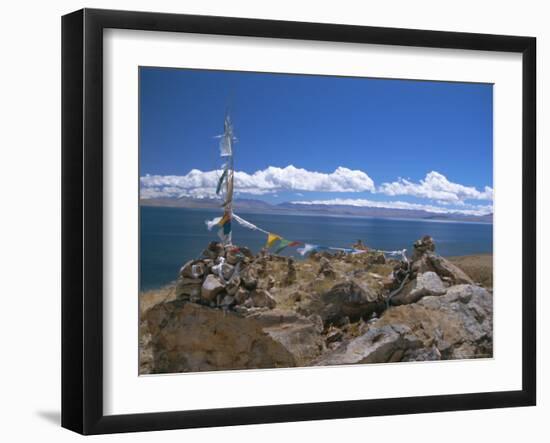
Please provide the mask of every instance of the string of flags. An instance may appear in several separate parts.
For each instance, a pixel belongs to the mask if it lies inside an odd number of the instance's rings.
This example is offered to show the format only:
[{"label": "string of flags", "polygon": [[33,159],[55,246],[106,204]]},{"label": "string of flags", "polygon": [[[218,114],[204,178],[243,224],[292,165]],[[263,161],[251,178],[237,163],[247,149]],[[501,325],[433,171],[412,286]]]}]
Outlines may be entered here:
[{"label": "string of flags", "polygon": [[[300,246],[296,251],[303,256],[312,252],[329,251],[338,251],[353,254],[358,254],[367,252],[367,248],[349,248],[333,247],[290,240],[283,237],[277,234],[263,229],[235,214],[230,214],[226,213],[221,217],[217,217],[205,223],[210,231],[215,226],[219,227],[218,235],[223,239],[231,229],[231,221],[235,220],[238,224],[244,228],[261,232],[267,236],[265,248],[269,249],[274,248],[274,252],[278,254],[288,247],[295,247]],[[379,252],[390,255],[401,255],[406,261],[406,250],[394,251],[386,251],[380,250]]]},{"label": "string of flags", "polygon": [[[302,246],[296,249],[300,255],[304,256],[309,253],[313,252],[328,251],[338,251],[351,254],[358,254],[367,252],[367,249],[333,247],[322,245],[312,244],[299,241],[291,241],[275,233],[270,232],[263,229],[235,214],[230,215],[226,213],[221,217],[217,217],[212,220],[206,222],[209,231],[215,226],[219,226],[218,236],[223,239],[231,229],[231,218],[244,228],[261,232],[267,235],[265,247],[268,249],[275,247],[274,253],[278,254],[288,247]],[[388,255],[401,256],[403,260],[407,261],[406,253],[406,249],[393,251],[377,250],[377,251]]]}]

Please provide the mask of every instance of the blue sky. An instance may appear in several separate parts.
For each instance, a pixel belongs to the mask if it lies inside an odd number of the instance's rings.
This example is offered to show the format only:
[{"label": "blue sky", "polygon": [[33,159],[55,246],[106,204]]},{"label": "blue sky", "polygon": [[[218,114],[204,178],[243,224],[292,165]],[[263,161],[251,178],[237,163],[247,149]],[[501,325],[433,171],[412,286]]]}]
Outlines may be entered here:
[{"label": "blue sky", "polygon": [[238,142],[235,147],[235,165],[240,198],[258,198],[274,203],[285,201],[346,203],[367,206],[374,202],[393,204],[423,205],[445,211],[464,211],[491,212],[492,198],[493,126],[492,85],[480,84],[254,73],[156,68],[141,67],[140,72],[140,172],[143,196],[210,196],[220,162],[215,136],[223,132],[223,117],[229,105]]}]

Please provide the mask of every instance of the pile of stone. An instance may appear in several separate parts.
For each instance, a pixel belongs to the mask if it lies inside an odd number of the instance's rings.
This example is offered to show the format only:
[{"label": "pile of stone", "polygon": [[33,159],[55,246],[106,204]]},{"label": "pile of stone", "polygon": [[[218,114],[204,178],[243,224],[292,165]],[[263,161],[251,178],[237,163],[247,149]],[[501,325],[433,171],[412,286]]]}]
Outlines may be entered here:
[{"label": "pile of stone", "polygon": [[267,289],[258,287],[258,278],[266,273],[265,263],[268,258],[265,254],[255,258],[248,248],[229,245],[225,246],[217,242],[211,242],[203,252],[199,259],[189,261],[183,265],[180,270],[175,289],[177,299],[221,309],[238,309],[239,306],[245,309],[254,308],[275,308],[276,302]]}]

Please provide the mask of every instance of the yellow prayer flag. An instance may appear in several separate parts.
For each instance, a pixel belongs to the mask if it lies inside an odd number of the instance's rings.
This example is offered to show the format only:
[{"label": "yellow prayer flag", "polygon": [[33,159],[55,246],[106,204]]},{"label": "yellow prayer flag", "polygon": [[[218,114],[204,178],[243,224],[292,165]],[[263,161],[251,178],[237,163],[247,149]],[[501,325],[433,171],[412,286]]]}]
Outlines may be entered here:
[{"label": "yellow prayer flag", "polygon": [[223,217],[221,218],[217,224],[220,226],[222,226],[230,220],[228,213],[224,213]]},{"label": "yellow prayer flag", "polygon": [[276,241],[281,239],[281,237],[277,235],[272,233],[268,233],[268,237],[266,245],[266,248],[269,248],[273,246],[273,245]]}]

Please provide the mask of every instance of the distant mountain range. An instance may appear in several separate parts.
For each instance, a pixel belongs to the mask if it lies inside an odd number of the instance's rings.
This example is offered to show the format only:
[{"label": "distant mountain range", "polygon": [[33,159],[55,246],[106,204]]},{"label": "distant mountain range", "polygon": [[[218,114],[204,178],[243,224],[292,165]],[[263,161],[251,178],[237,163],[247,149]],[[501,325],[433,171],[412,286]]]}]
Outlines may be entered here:
[{"label": "distant mountain range", "polygon": [[[250,212],[292,214],[348,216],[362,216],[386,218],[417,219],[478,222],[493,223],[493,214],[481,216],[465,215],[454,213],[441,214],[422,210],[363,207],[344,205],[308,205],[286,202],[274,205],[261,200],[251,199],[235,199],[233,203],[236,212]],[[140,199],[140,205],[145,206],[180,207],[187,208],[210,209],[220,208],[220,200],[207,198],[197,199],[184,197],[177,199]]]}]

